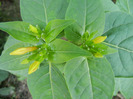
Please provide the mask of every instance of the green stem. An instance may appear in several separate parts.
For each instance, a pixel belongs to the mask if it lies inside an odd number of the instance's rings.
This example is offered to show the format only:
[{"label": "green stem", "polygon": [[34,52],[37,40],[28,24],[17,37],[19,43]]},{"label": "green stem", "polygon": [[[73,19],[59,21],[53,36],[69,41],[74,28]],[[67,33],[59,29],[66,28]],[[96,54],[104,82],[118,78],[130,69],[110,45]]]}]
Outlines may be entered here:
[{"label": "green stem", "polygon": [[51,65],[52,67],[50,60],[49,63],[49,72],[51,76]]}]

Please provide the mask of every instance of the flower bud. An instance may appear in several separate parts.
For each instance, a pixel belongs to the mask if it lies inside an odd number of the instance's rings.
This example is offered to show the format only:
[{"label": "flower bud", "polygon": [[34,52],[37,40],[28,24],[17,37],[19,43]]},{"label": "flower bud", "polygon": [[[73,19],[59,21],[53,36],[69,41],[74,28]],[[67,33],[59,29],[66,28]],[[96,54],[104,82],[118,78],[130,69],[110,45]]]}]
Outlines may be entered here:
[{"label": "flower bud", "polygon": [[22,64],[28,64],[29,62],[29,60],[28,59],[24,59],[21,63]]},{"label": "flower bud", "polygon": [[38,61],[36,61],[32,63],[29,68],[28,74],[30,74],[36,71],[38,68],[40,64],[40,62]]},{"label": "flower bud", "polygon": [[97,58],[103,58],[103,55],[100,53],[98,52],[93,55]]},{"label": "flower bud", "polygon": [[39,48],[36,47],[21,47],[23,48],[19,48],[10,53],[10,55],[22,55],[35,50]]},{"label": "flower bud", "polygon": [[102,42],[108,37],[106,36],[100,36],[96,37],[96,38],[92,40],[94,44],[97,44]]},{"label": "flower bud", "polygon": [[38,33],[38,32],[37,28],[32,25],[29,25],[29,31],[33,32],[34,33]]}]

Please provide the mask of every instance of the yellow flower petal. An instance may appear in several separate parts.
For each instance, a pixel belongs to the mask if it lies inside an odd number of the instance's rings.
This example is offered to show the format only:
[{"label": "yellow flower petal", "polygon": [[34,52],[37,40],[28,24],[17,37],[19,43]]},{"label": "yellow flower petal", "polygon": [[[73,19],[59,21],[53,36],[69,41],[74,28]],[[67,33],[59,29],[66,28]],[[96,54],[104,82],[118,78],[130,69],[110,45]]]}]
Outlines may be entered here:
[{"label": "yellow flower petal", "polygon": [[38,32],[37,28],[32,25],[29,25],[29,31],[33,32],[34,33],[38,33]]},{"label": "yellow flower petal", "polygon": [[102,42],[108,37],[106,36],[100,36],[96,37],[96,38],[92,40],[94,44],[97,44]]},{"label": "yellow flower petal", "polygon": [[19,48],[10,53],[10,55],[22,55],[29,52],[33,51],[37,49],[37,47],[21,47],[23,48]]},{"label": "yellow flower petal", "polygon": [[22,64],[28,64],[29,62],[29,60],[28,59],[24,59],[21,63]]},{"label": "yellow flower petal", "polygon": [[32,63],[29,68],[28,74],[30,74],[36,71],[38,68],[40,64],[40,62],[38,61],[36,61]]},{"label": "yellow flower petal", "polygon": [[103,55],[102,54],[97,52],[98,53],[96,53],[93,55],[97,58],[103,58]]}]

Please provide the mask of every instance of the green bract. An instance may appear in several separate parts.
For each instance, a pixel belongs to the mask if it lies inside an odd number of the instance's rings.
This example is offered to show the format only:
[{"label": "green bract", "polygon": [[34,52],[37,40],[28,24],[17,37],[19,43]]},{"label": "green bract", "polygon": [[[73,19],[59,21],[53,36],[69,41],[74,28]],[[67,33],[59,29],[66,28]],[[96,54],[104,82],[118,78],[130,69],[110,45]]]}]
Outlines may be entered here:
[{"label": "green bract", "polygon": [[[6,22],[0,23],[0,29],[6,32],[11,35],[8,39],[5,45],[4,50],[0,58],[0,69],[8,71],[22,78],[27,78],[27,83],[33,99],[112,99],[113,92],[115,96],[119,90],[127,99],[132,98],[132,91],[133,87],[131,84],[133,81],[132,79],[133,75],[133,49],[132,45],[133,39],[133,16],[132,18],[133,9],[131,5],[129,5],[133,3],[131,0],[118,0],[115,4],[109,0],[31,0],[20,0],[20,4],[21,14],[23,21],[10,22]],[[28,75],[28,68],[29,72],[30,75]]]}]

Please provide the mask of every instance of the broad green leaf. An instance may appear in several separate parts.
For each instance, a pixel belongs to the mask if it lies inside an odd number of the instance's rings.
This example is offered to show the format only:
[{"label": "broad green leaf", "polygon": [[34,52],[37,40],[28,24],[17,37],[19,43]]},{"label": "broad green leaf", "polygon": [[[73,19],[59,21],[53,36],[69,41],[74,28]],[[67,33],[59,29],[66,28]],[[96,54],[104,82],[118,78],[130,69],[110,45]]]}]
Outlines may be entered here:
[{"label": "broad green leaf", "polygon": [[119,7],[115,4],[114,4],[112,0],[101,0],[102,3],[104,8],[105,13],[108,12],[119,11]]},{"label": "broad green leaf", "polygon": [[9,36],[4,46],[4,50],[5,50],[14,45],[20,42],[21,41],[17,40],[11,36]]},{"label": "broad green leaf", "polygon": [[88,51],[84,50],[77,46],[71,43],[60,39],[57,39],[55,40],[49,44],[49,60],[54,63],[62,63],[67,61],[71,59],[79,56],[83,56],[92,57],[92,54]]},{"label": "broad green leaf", "polygon": [[62,32],[65,28],[75,22],[73,21],[75,20],[65,20],[55,19],[57,20],[53,20],[49,22],[45,29],[45,32],[43,37],[47,43],[51,42],[52,40],[56,38],[58,34]]},{"label": "broad green leaf", "polygon": [[66,63],[64,71],[64,76],[69,90],[72,97],[72,99],[106,99],[112,99],[112,95],[114,90],[114,77],[113,72],[109,63],[105,58],[93,59],[88,60],[84,57],[79,57],[71,60]]},{"label": "broad green leaf", "polygon": [[132,29],[133,25],[133,20],[132,16],[129,15],[125,13],[119,12],[115,12],[107,14],[106,18],[105,33],[104,35],[107,35],[107,39],[105,40],[105,44],[106,44],[115,48],[119,51],[118,52],[110,55],[107,55],[107,58],[111,64],[112,67],[115,74],[115,76],[133,76],[133,71],[132,73],[133,67],[133,45],[132,47],[133,41],[133,27]]},{"label": "broad green leaf", "polygon": [[17,21],[15,22],[8,22],[0,23],[0,29],[6,32],[12,36],[16,39],[24,42],[33,43],[37,43],[39,41],[33,33],[29,32],[29,28],[27,27],[29,27],[29,23],[26,23],[21,21]]},{"label": "broad green leaf", "polygon": [[51,66],[45,65],[42,64],[40,68],[34,73],[28,76],[28,87],[30,91],[33,98],[34,99],[45,99],[43,98],[48,99],[71,99],[69,92],[66,85],[65,80],[63,76],[59,70],[55,67],[50,65]]},{"label": "broad green leaf", "polygon": [[33,1],[29,0],[20,0],[21,15],[23,20],[24,21],[30,23],[34,25],[38,25],[42,28],[43,28],[47,25],[50,20],[59,19],[64,19],[66,10],[68,5],[68,1],[66,0],[31,0]]},{"label": "broad green leaf", "polygon": [[105,23],[106,21],[105,25],[104,32],[105,33],[110,30],[114,28],[116,28],[122,25],[127,25],[131,23],[133,23],[133,19],[132,16],[131,16],[127,14],[122,12],[117,11],[115,12],[111,12],[106,14],[106,18]]},{"label": "broad green leaf", "polygon": [[125,12],[129,14],[133,15],[133,5],[132,7],[133,3],[133,0],[117,0],[116,4],[117,4],[121,11]]},{"label": "broad green leaf", "polygon": [[12,87],[8,87],[0,88],[0,95],[3,96],[8,96],[14,93],[15,88],[11,86]]},{"label": "broad green leaf", "polygon": [[52,64],[57,68],[58,68],[61,73],[64,74],[64,68],[66,63],[63,63],[59,64]]},{"label": "broad green leaf", "polygon": [[103,32],[105,20],[105,16],[104,11],[102,4],[100,0],[94,1],[96,0],[70,0],[68,8],[66,14],[66,19],[72,19],[76,20],[76,23],[67,28],[65,32],[66,32],[66,37],[70,40],[76,39],[76,40],[81,36],[87,31],[90,33],[97,32],[97,35],[96,33],[95,37],[101,35]]},{"label": "broad green leaf", "polygon": [[25,54],[27,55],[16,56],[12,56],[8,54],[18,48],[22,47],[26,47],[30,45],[28,44],[23,43],[19,43],[17,44],[16,44],[10,47],[4,51],[4,52],[0,57],[0,69],[3,70],[7,71],[13,74],[24,77],[27,77],[29,65],[31,64],[21,64],[21,60],[22,61],[30,55],[28,54],[29,55]]},{"label": "broad green leaf", "polygon": [[125,98],[125,99],[129,99],[133,98],[133,78],[116,78],[115,80],[115,84],[117,85],[114,85],[118,88],[114,89],[118,92],[119,90]]},{"label": "broad green leaf", "polygon": [[1,70],[0,71],[0,82],[4,81],[6,78],[7,80],[7,78],[9,75],[9,73],[5,71]]}]

